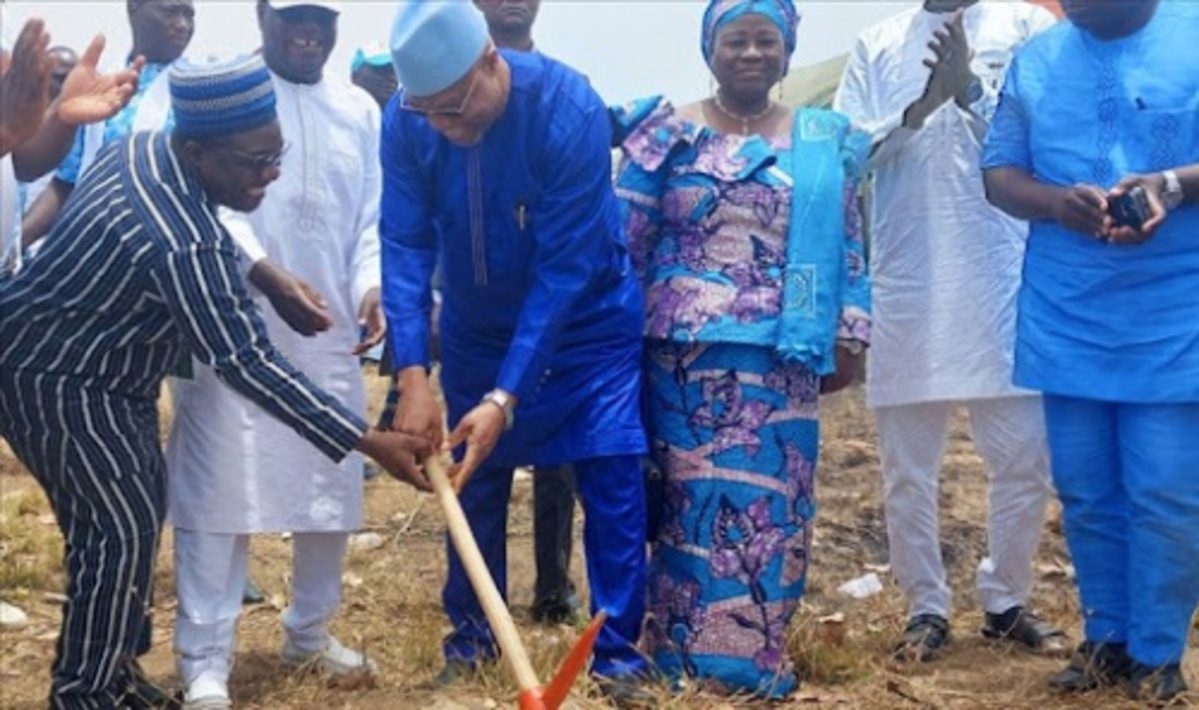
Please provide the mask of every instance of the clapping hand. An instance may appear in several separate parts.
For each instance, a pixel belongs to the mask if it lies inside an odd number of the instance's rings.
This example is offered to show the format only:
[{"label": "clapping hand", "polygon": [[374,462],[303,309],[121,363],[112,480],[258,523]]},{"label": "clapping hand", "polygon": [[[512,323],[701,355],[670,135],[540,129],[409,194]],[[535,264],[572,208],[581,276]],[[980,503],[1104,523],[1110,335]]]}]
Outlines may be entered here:
[{"label": "clapping hand", "polygon": [[964,12],[958,9],[944,26],[934,32],[934,39],[928,45],[936,57],[924,60],[924,65],[932,71],[927,92],[938,106],[951,99],[956,99],[961,106],[967,104],[966,96],[969,88],[976,78],[971,69],[973,55],[964,27]]},{"label": "clapping hand", "polygon": [[904,125],[914,130],[919,130],[927,119],[950,99],[955,100],[961,106],[968,106],[969,87],[977,80],[970,66],[973,56],[964,27],[964,13],[958,9],[944,26],[934,32],[934,38],[928,45],[934,56],[922,62],[931,72],[923,95],[906,110],[904,117]]},{"label": "clapping hand", "polygon": [[62,122],[75,126],[103,121],[113,116],[126,106],[137,89],[139,74],[145,62],[144,57],[137,57],[128,68],[108,74],[101,74],[97,67],[105,45],[104,35],[97,35],[91,42],[77,64],[65,78],[57,103],[57,115]]},{"label": "clapping hand", "polygon": [[44,31],[44,21],[37,19],[27,21],[19,35],[10,58],[0,56],[0,155],[6,154],[29,139],[37,133],[45,116],[49,102],[49,86],[53,62],[47,51],[50,39],[49,34]]}]

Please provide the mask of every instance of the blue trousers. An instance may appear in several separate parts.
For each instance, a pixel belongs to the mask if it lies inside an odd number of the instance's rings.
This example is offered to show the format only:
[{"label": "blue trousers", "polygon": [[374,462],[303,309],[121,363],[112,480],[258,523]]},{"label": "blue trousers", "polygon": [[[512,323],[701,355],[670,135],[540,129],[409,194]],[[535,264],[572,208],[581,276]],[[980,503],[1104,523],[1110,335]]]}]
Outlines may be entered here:
[{"label": "blue trousers", "polygon": [[[596,643],[593,673],[609,677],[643,673],[647,664],[637,649],[645,608],[646,561],[645,542],[646,513],[643,475],[638,456],[616,456],[574,462],[578,490],[585,515],[584,544],[592,613],[605,609],[609,617]],[[459,497],[484,559],[502,594],[506,589],[506,524],[513,474],[511,469],[485,467],[477,470]],[[444,642],[445,658],[471,662],[496,655],[491,631],[456,552],[447,537],[449,572],[442,600],[454,629]]]},{"label": "blue trousers", "polygon": [[1185,650],[1191,617],[1199,603],[1199,438],[1199,404],[1141,404],[1113,403],[1056,396],[1045,396],[1046,419],[1054,479],[1063,507],[1064,529],[1076,570],[1088,641],[1127,643],[1130,655],[1138,662],[1155,667],[1180,661]]}]

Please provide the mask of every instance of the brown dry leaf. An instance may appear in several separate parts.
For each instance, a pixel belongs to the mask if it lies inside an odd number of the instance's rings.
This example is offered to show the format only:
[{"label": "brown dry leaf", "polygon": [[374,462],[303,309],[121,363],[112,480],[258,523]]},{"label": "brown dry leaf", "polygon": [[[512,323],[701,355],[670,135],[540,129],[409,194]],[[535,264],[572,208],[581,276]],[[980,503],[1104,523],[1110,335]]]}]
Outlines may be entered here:
[{"label": "brown dry leaf", "polygon": [[820,629],[819,634],[822,641],[832,646],[841,646],[845,645],[847,638],[847,630],[845,622],[845,615],[839,612],[834,614],[817,619]]},{"label": "brown dry leaf", "polygon": [[377,680],[374,674],[367,671],[360,671],[338,676],[330,676],[326,684],[328,688],[338,690],[344,692],[349,692],[365,690],[373,690],[378,687]]}]

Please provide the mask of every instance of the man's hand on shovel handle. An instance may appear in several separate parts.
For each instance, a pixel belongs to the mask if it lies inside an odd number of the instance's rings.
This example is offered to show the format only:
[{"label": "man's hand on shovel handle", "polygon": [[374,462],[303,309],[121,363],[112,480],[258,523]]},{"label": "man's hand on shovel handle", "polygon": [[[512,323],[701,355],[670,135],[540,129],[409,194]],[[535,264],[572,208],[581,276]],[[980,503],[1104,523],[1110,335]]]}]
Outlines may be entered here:
[{"label": "man's hand on shovel handle", "polygon": [[464,443],[466,448],[463,460],[450,468],[449,476],[456,492],[460,493],[475,471],[492,452],[506,427],[506,418],[503,410],[493,402],[485,401],[474,408],[458,423],[445,445],[450,450]]},{"label": "man's hand on shovel handle", "polygon": [[421,437],[397,432],[389,432],[372,429],[366,432],[358,446],[358,450],[370,457],[395,478],[409,484],[422,491],[431,492],[432,488],[420,463],[432,454],[434,450],[427,440]]}]

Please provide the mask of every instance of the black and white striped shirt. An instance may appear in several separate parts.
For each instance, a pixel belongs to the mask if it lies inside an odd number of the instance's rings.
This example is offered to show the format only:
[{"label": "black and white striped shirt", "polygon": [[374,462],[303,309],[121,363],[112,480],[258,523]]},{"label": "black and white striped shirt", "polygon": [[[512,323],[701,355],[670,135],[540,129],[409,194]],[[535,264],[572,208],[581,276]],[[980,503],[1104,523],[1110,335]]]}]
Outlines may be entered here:
[{"label": "black and white striped shirt", "polygon": [[161,381],[186,349],[214,369],[224,381],[286,423],[336,461],[354,448],[366,430],[365,422],[311,382],[274,349],[241,277],[236,244],[217,219],[216,206],[209,202],[198,180],[178,163],[165,133],[140,133],[107,146],[72,195],[37,258],[16,276],[0,281],[0,376],[37,377],[49,385],[74,387],[133,399],[156,399]]}]

